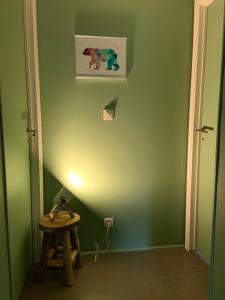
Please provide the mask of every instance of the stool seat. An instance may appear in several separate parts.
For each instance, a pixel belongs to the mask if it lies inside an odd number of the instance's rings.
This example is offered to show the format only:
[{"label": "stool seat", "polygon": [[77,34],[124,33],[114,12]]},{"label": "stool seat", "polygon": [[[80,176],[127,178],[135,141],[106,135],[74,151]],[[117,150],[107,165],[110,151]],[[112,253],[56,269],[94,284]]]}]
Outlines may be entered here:
[{"label": "stool seat", "polygon": [[[67,212],[59,211],[52,222],[48,214],[41,218],[39,224],[40,229],[44,232],[43,236],[41,253],[39,274],[37,280],[39,284],[43,281],[46,269],[46,266],[55,267],[63,267],[65,270],[66,283],[69,287],[74,284],[73,264],[76,263],[76,266],[81,266],[82,262],[79,241],[77,233],[77,226],[80,220],[80,216],[76,213],[73,218]],[[62,236],[62,246],[59,246],[58,242],[59,240],[59,235]]]},{"label": "stool seat", "polygon": [[53,222],[48,215],[43,216],[40,220],[39,226],[41,230],[48,232],[53,232],[59,230],[57,231],[69,230],[69,229],[74,227],[80,220],[80,216],[77,214],[75,214],[73,218],[67,213],[63,211],[59,212],[58,212]]}]

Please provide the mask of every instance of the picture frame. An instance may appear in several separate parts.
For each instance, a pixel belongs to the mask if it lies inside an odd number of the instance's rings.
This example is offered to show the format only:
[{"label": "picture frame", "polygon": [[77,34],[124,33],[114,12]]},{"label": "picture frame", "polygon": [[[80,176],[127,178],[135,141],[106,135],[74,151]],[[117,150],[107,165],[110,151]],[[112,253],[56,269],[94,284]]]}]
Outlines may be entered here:
[{"label": "picture frame", "polygon": [[75,48],[76,68],[75,72],[77,77],[127,77],[127,37],[113,37],[93,36],[75,35]]}]

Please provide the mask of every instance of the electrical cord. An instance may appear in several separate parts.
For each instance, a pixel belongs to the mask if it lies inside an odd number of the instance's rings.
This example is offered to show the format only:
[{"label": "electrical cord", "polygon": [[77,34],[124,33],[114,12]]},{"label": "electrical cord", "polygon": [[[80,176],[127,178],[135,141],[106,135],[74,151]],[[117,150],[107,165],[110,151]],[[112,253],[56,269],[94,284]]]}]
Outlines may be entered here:
[{"label": "electrical cord", "polygon": [[93,263],[97,263],[98,257],[99,259],[99,255],[100,251],[102,253],[106,253],[110,248],[111,240],[110,242],[109,236],[110,226],[110,222],[107,223],[106,235],[105,233],[106,243],[106,247],[103,249],[101,249],[101,248],[97,242],[95,242],[95,252],[94,259]]}]

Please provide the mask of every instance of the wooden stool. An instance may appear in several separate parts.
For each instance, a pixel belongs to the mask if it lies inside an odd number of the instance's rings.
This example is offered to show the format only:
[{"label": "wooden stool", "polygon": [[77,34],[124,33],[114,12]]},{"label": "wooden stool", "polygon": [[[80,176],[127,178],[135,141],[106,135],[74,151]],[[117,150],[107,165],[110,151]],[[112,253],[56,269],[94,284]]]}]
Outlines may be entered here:
[{"label": "wooden stool", "polygon": [[[40,229],[44,232],[43,236],[41,253],[40,264],[40,268],[37,280],[40,284],[43,280],[45,275],[46,270],[46,266],[55,267],[64,267],[65,271],[66,283],[68,286],[72,286],[74,282],[73,263],[77,266],[81,266],[82,264],[80,248],[79,241],[77,233],[77,227],[80,217],[77,213],[72,219],[65,211],[60,211],[52,222],[47,214],[41,218],[39,225]],[[63,234],[62,235],[62,247],[58,247],[58,241],[59,233]],[[59,253],[63,254],[62,258],[58,257]]]}]

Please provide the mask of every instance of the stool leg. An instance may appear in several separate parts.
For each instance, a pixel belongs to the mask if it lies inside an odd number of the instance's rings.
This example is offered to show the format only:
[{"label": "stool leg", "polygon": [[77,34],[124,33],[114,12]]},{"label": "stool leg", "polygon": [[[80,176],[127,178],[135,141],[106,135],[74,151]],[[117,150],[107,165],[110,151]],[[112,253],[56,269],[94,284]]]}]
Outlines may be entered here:
[{"label": "stool leg", "polygon": [[66,230],[68,231],[64,231],[63,236],[63,247],[64,265],[65,269],[66,283],[68,286],[72,286],[74,283],[74,278],[72,262],[71,253],[71,248],[70,235],[70,231]]},{"label": "stool leg", "polygon": [[56,258],[57,254],[58,246],[58,240],[57,233],[54,233],[52,239],[51,248],[54,249],[55,253],[54,251],[54,256],[52,257]]},{"label": "stool leg", "polygon": [[82,265],[82,257],[80,249],[80,245],[78,236],[77,231],[77,227],[75,227],[75,233],[73,229],[72,231],[71,229],[70,234],[72,246],[72,248],[77,250],[76,265],[77,267],[81,267]]},{"label": "stool leg", "polygon": [[45,276],[46,268],[46,264],[48,257],[47,258],[49,247],[50,249],[52,235],[50,233],[44,232],[43,236],[42,245],[40,261],[40,266],[37,278],[37,282],[39,283],[43,282],[44,276]]},{"label": "stool leg", "polygon": [[75,234],[77,249],[78,253],[76,262],[77,264],[77,266],[81,267],[82,265],[82,257],[80,247],[80,243],[77,231],[77,225],[75,228]]}]

